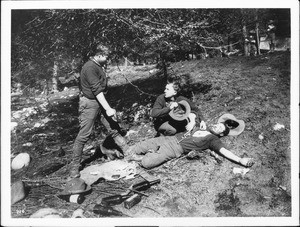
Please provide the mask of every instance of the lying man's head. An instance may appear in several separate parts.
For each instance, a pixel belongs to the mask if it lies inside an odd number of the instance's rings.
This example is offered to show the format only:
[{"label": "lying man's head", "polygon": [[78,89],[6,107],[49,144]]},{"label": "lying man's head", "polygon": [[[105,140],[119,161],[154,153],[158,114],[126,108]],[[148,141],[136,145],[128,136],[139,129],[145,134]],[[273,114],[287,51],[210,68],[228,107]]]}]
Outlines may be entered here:
[{"label": "lying man's head", "polygon": [[211,133],[220,137],[227,136],[229,134],[230,128],[224,123],[218,123],[213,125],[212,125],[210,129]]},{"label": "lying man's head", "polygon": [[216,124],[211,127],[211,132],[216,135],[220,137],[227,136],[229,134],[230,130],[237,128],[239,125],[239,123],[238,122],[231,119],[228,119],[223,122],[220,122]]}]

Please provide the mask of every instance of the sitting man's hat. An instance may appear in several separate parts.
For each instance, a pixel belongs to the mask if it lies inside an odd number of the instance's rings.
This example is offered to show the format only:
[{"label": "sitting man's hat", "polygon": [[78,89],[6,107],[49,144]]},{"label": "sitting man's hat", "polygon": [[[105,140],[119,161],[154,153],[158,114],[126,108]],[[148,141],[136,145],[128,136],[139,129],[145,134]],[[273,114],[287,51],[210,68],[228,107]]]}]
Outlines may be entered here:
[{"label": "sitting man's hat", "polygon": [[234,115],[230,114],[224,114],[218,119],[218,123],[224,123],[230,130],[228,134],[229,135],[236,136],[242,133],[245,127],[245,122],[242,120],[238,120]]},{"label": "sitting man's hat", "polygon": [[84,180],[80,178],[74,178],[66,183],[64,190],[59,194],[62,195],[68,195],[84,193],[90,190],[91,190],[91,186],[86,184]]},{"label": "sitting man's hat", "polygon": [[190,113],[191,113],[191,109],[189,103],[187,101],[183,100],[182,100],[178,102],[178,107],[175,108],[170,111],[169,114],[174,120],[181,121],[187,119]]}]

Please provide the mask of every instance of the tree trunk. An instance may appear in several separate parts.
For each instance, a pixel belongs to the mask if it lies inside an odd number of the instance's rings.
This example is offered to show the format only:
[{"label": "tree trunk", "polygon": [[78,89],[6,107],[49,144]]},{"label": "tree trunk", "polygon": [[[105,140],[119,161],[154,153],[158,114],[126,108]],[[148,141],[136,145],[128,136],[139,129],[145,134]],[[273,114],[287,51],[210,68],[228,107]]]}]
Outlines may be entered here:
[{"label": "tree trunk", "polygon": [[248,38],[246,25],[243,25],[243,30],[242,28],[243,33],[244,43],[244,54],[245,56],[249,56],[250,52],[249,51],[249,42]]},{"label": "tree trunk", "polygon": [[228,38],[228,50],[229,52],[233,52],[233,48],[232,43],[233,43],[232,40],[232,35],[229,35]]},{"label": "tree trunk", "polygon": [[58,76],[58,66],[56,61],[54,61],[53,71],[52,80],[52,92],[56,93],[57,91],[58,93],[58,78],[57,80]]},{"label": "tree trunk", "polygon": [[160,54],[161,69],[162,69],[165,81],[169,80],[168,79],[167,65],[166,60],[164,56],[164,54]]},{"label": "tree trunk", "polygon": [[256,8],[256,13],[255,17],[256,23],[255,32],[256,30],[256,35],[255,39],[256,37],[256,42],[255,42],[257,50],[257,55],[258,55],[262,54],[260,52],[260,40],[259,29],[258,14],[257,10]]},{"label": "tree trunk", "polygon": [[168,77],[167,69],[167,65],[165,59],[162,59],[162,62],[163,72],[166,82]]},{"label": "tree trunk", "polygon": [[129,65],[134,65],[134,63],[129,60],[128,59],[127,57],[123,57],[125,61],[124,66],[127,67]]},{"label": "tree trunk", "polygon": [[125,62],[124,63],[124,67],[127,67],[128,65],[128,61],[127,57],[124,57]]}]

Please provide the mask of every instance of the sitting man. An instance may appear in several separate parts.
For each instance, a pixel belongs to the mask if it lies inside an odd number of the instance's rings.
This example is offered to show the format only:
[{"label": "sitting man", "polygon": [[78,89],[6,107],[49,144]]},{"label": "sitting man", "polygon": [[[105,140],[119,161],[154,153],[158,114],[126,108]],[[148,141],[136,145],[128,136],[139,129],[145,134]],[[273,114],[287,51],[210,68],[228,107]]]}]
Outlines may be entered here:
[{"label": "sitting man", "polygon": [[231,161],[236,162],[246,167],[251,167],[254,163],[251,158],[241,158],[226,149],[220,138],[227,135],[238,136],[244,129],[245,125],[244,121],[236,119],[232,114],[224,114],[219,118],[218,123],[212,126],[207,130],[194,130],[190,133],[179,133],[173,136],[160,137],[152,138],[148,140],[140,142],[130,147],[125,154],[125,159],[132,161],[137,161],[143,167],[148,169],[156,167],[172,159],[177,158],[192,151],[198,151],[198,152],[209,149],[222,155]]},{"label": "sitting man", "polygon": [[[156,100],[151,111],[151,115],[154,119],[154,127],[157,132],[157,136],[162,135],[168,136],[173,135],[180,132],[189,131],[193,129],[197,123],[200,124],[200,129],[206,129],[206,125],[203,119],[202,113],[196,105],[188,99],[180,95],[181,87],[179,82],[175,81],[169,81],[166,86],[163,94],[159,95]],[[180,118],[181,119],[172,118],[169,113],[174,110],[178,107],[180,101],[185,101],[189,104],[191,113],[186,119]]]}]

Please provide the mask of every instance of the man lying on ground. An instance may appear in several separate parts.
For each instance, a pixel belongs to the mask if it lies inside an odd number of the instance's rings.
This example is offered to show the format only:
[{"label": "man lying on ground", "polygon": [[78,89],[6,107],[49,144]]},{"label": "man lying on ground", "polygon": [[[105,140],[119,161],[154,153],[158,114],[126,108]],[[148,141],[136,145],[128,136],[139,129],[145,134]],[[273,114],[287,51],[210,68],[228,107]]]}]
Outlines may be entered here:
[{"label": "man lying on ground", "polygon": [[192,151],[196,151],[200,152],[209,149],[220,154],[231,161],[238,163],[246,167],[251,167],[254,163],[252,158],[242,158],[234,154],[225,147],[220,138],[227,135],[237,136],[244,130],[245,126],[244,121],[236,119],[232,114],[224,114],[219,119],[217,124],[213,125],[208,129],[203,131],[203,130],[196,129],[187,133],[179,133],[173,136],[159,137],[149,139],[138,143],[130,147],[125,153],[125,158],[129,161],[137,161],[143,167],[148,169],[156,167],[172,159],[177,158]]}]

